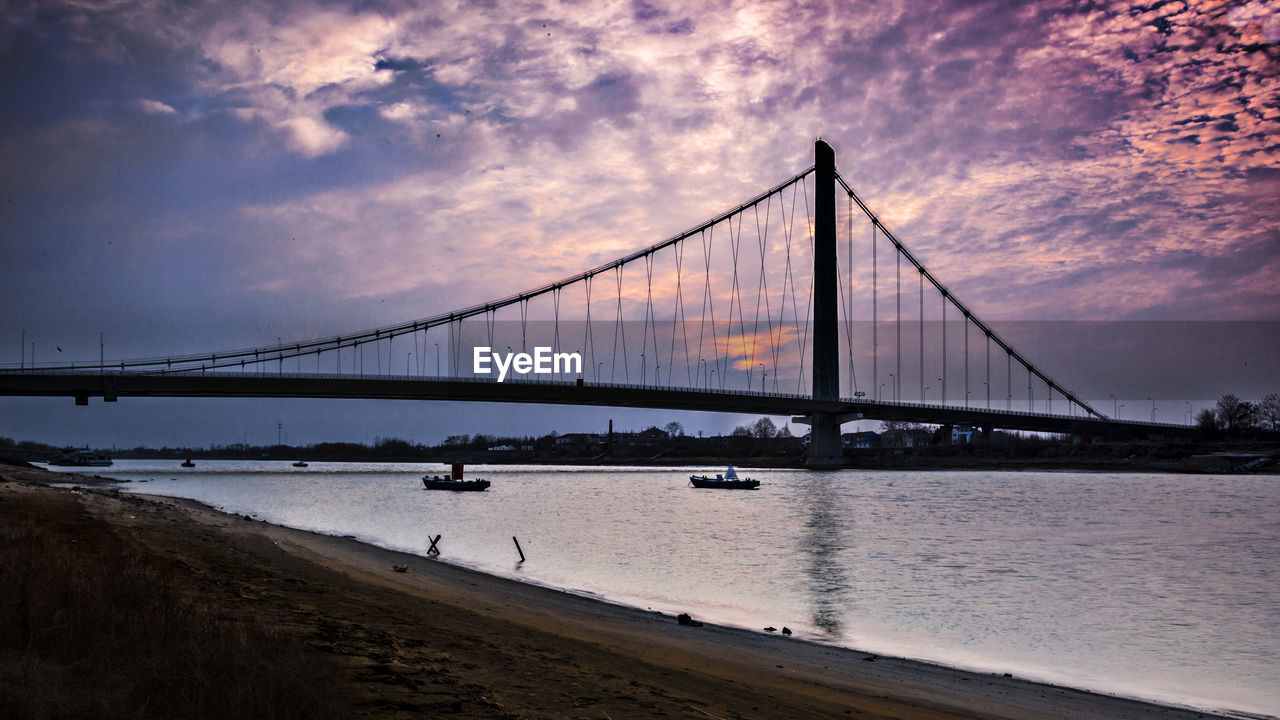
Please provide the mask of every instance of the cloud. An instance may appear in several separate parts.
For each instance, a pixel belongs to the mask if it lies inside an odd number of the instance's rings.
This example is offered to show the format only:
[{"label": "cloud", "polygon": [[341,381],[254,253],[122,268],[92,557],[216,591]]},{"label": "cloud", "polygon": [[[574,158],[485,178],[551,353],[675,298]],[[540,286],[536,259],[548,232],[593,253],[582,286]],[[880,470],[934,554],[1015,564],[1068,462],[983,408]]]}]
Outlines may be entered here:
[{"label": "cloud", "polygon": [[275,126],[287,131],[289,147],[309,157],[313,157],[331,152],[340,147],[349,138],[348,134],[321,121],[308,117],[295,117],[277,122]]},{"label": "cloud", "polygon": [[176,110],[170,106],[162,102],[151,99],[141,99],[137,102],[139,107],[144,113],[153,114],[175,114]]}]

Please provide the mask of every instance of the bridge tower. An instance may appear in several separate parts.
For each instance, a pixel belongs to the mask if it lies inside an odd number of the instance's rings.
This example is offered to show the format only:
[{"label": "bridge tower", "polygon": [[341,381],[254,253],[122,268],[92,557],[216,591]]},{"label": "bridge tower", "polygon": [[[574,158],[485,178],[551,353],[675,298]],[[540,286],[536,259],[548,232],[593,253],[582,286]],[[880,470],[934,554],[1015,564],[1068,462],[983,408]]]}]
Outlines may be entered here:
[{"label": "bridge tower", "polygon": [[[829,145],[820,139],[815,142],[815,220],[813,293],[814,317],[812,356],[813,398],[820,400],[839,400],[838,314],[837,257],[835,185],[835,152]],[[840,430],[842,422],[848,419],[832,413],[814,413],[801,420],[811,426],[809,454],[806,463],[809,467],[828,467],[842,464],[843,450]]]}]

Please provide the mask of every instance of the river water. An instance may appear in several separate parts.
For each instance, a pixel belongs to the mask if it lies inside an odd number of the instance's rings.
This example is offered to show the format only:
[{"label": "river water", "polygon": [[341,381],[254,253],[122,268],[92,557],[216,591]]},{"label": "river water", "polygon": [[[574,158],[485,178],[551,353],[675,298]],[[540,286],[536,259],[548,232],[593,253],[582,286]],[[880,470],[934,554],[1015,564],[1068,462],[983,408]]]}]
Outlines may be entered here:
[{"label": "river water", "polygon": [[[122,461],[95,473],[133,481],[126,490],[198,499],[224,510],[298,528],[359,538],[378,545],[425,555],[429,536],[440,535],[441,560],[630,605],[746,628],[790,627],[798,637],[865,650],[1234,714],[1280,715],[1280,481],[1279,477],[1057,472],[739,470],[764,482],[757,491],[697,490],[687,483],[691,468],[495,466],[468,467],[468,477],[487,477],[494,485],[484,493],[425,491],[419,477],[446,469],[439,465],[320,463],[297,469],[286,462],[201,461],[188,470],[175,461]],[[512,537],[517,536],[528,560],[520,564]]]}]

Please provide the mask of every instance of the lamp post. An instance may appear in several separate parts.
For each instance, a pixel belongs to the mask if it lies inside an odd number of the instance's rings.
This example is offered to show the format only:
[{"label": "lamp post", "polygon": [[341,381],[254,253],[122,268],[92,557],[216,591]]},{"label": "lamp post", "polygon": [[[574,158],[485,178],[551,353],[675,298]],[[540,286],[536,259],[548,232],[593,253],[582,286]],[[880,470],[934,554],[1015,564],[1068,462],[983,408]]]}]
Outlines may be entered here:
[{"label": "lamp post", "polygon": [[926,385],[922,390],[922,394],[921,403],[927,403],[927,391],[932,387]]},{"label": "lamp post", "polygon": [[1156,405],[1154,399],[1150,397],[1146,398],[1152,403],[1151,418],[1151,422],[1154,423],[1156,415]]},{"label": "lamp post", "polygon": [[897,385],[894,373],[888,373],[890,379],[890,383],[892,390],[893,400],[896,404],[897,400]]},{"label": "lamp post", "polygon": [[439,344],[437,341],[435,344],[436,358],[436,376],[439,377],[440,375],[440,354]]},{"label": "lamp post", "polygon": [[644,353],[641,353],[642,363],[642,380],[641,385],[645,385],[646,383],[647,372],[646,357]]},{"label": "lamp post", "polygon": [[714,382],[711,378],[711,376],[714,376],[716,372],[716,369],[711,369],[708,378],[708,388],[710,389],[714,386]]},{"label": "lamp post", "polygon": [[1187,408],[1186,414],[1187,418],[1187,424],[1190,425],[1192,424],[1192,406],[1191,401],[1185,401]]},{"label": "lamp post", "polygon": [[602,372],[603,361],[599,361],[597,367],[597,375],[596,379],[599,383]]},{"label": "lamp post", "polygon": [[881,402],[883,399],[883,389],[887,383],[880,383],[877,390],[877,402]]},{"label": "lamp post", "polygon": [[1118,418],[1118,400],[1117,396],[1113,394],[1109,394],[1109,396],[1113,401],[1113,418]]},{"label": "lamp post", "polygon": [[406,358],[406,376],[410,375],[410,360],[412,357],[412,352],[408,352]]}]

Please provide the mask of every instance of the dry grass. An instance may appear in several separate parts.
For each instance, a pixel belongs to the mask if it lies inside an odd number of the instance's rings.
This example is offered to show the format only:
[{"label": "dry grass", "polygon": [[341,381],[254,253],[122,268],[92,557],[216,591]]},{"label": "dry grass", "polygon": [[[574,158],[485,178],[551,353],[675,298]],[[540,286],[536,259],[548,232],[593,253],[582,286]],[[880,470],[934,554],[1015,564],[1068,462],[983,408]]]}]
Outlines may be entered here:
[{"label": "dry grass", "polygon": [[105,525],[87,533],[49,526],[31,517],[0,521],[0,706],[10,718],[333,718],[347,715],[336,668],[307,651],[300,640],[259,624],[223,617],[212,604],[180,595],[159,571],[158,559],[116,537]]}]

